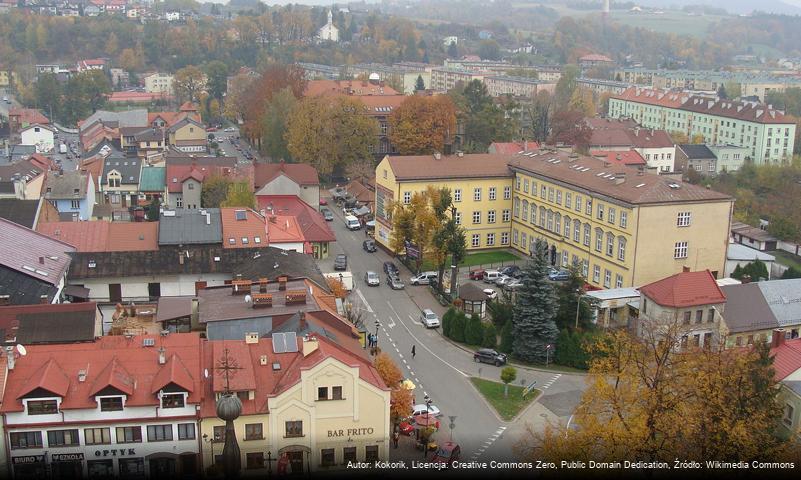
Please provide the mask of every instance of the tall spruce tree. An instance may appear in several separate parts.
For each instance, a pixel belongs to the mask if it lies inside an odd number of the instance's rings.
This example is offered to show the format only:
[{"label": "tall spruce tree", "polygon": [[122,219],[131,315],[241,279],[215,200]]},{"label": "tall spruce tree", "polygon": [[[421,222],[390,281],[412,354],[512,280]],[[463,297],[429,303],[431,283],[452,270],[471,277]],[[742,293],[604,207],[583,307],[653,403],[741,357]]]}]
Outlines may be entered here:
[{"label": "tall spruce tree", "polygon": [[529,362],[544,362],[546,358],[546,345],[555,345],[556,340],[559,333],[555,323],[557,308],[557,299],[554,292],[552,283],[547,280],[547,275],[549,267],[548,256],[548,247],[544,241],[537,239],[535,243],[531,258],[523,268],[522,287],[518,293],[513,315],[513,332],[514,336],[512,352],[514,357]]}]

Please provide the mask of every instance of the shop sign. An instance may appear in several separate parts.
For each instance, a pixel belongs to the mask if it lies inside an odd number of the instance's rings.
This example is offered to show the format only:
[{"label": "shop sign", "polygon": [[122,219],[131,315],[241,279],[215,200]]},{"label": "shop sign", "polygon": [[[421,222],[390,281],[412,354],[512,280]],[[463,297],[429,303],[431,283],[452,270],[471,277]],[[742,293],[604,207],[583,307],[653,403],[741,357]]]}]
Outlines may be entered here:
[{"label": "shop sign", "polygon": [[365,435],[372,435],[375,430],[371,427],[364,428],[356,428],[346,429],[332,430],[328,430],[328,438],[337,437],[343,437],[346,435],[349,437]]},{"label": "shop sign", "polygon": [[122,448],[118,449],[96,450],[94,453],[96,457],[104,457],[113,456],[111,457],[121,456],[136,455],[135,448],[130,448],[126,449]]},{"label": "shop sign", "polygon": [[52,454],[51,458],[53,462],[61,462],[80,461],[84,460],[84,453],[63,453],[61,454]]},{"label": "shop sign", "polygon": [[39,463],[44,461],[44,455],[30,455],[28,456],[22,456],[12,457],[12,462],[14,465],[27,464]]}]

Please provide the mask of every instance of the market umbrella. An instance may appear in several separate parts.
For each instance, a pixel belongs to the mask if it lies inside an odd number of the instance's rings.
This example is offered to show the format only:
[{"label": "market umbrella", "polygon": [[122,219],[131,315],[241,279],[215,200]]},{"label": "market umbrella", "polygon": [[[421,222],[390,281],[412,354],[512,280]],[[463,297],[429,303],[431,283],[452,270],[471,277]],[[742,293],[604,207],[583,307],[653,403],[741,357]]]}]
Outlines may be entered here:
[{"label": "market umbrella", "polygon": [[427,414],[419,414],[414,417],[415,424],[420,427],[431,427],[438,428],[439,421],[433,415]]},{"label": "market umbrella", "polygon": [[408,390],[412,390],[416,388],[416,386],[410,379],[406,379],[401,383],[401,387]]}]

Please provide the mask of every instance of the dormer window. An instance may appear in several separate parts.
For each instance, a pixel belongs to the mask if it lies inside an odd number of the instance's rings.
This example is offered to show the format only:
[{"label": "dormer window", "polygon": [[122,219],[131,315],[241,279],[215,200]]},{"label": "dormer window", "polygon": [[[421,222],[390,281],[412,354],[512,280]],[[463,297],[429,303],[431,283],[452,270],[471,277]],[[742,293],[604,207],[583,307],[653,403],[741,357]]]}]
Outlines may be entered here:
[{"label": "dormer window", "polygon": [[27,401],[27,411],[29,415],[39,415],[58,414],[58,403],[56,399],[48,399],[46,400],[31,400]]},{"label": "dormer window", "polygon": [[182,393],[166,393],[162,394],[161,403],[162,408],[183,408],[185,405],[185,395]]},{"label": "dormer window", "polygon": [[103,397],[99,399],[100,403],[100,410],[105,412],[106,411],[119,411],[123,410],[123,396],[115,396],[113,397]]}]

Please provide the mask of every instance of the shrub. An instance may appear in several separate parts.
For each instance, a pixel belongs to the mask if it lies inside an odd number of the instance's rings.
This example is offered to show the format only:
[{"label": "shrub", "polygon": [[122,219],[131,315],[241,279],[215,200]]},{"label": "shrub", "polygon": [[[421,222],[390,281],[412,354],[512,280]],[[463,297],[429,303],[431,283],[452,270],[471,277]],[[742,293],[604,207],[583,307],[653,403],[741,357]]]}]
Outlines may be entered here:
[{"label": "shrub", "polygon": [[464,313],[459,311],[454,318],[453,323],[449,331],[451,339],[455,341],[461,342],[465,342],[465,331],[467,319]]},{"label": "shrub", "polygon": [[487,348],[491,348],[495,349],[497,345],[497,330],[494,324],[490,323],[485,325],[484,324],[483,338],[481,344],[482,347]]},{"label": "shrub", "polygon": [[504,325],[501,331],[501,337],[500,344],[499,348],[501,352],[509,354],[512,352],[513,346],[513,330],[512,319],[510,318]]},{"label": "shrub", "polygon": [[465,342],[471,345],[479,345],[482,343],[484,331],[480,317],[474,313],[469,319],[465,328]]},{"label": "shrub", "polygon": [[442,332],[446,337],[450,338],[450,330],[452,326],[454,317],[455,317],[456,313],[455,309],[451,306],[443,316],[442,321]]}]

